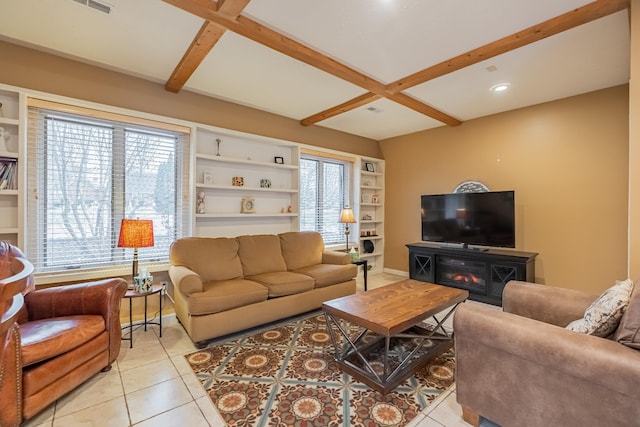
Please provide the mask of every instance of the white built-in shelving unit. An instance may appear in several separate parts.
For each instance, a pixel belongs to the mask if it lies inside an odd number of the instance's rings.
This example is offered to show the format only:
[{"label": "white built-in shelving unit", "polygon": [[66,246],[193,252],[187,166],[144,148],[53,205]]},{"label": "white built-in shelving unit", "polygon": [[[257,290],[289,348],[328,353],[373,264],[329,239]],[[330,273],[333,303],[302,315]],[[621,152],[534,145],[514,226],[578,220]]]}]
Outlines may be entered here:
[{"label": "white built-in shelving unit", "polygon": [[23,243],[23,237],[21,232],[23,211],[22,204],[22,199],[19,195],[19,191],[22,187],[23,183],[22,175],[23,171],[19,164],[21,155],[20,150],[23,131],[21,124],[24,103],[22,95],[17,91],[8,86],[0,85],[0,103],[2,104],[0,118],[0,128],[4,129],[0,133],[3,140],[0,144],[0,171],[10,164],[15,176],[13,188],[8,188],[1,178],[0,181],[0,239],[22,247]]},{"label": "white built-in shelving unit", "polygon": [[359,192],[360,200],[357,213],[359,226],[359,236],[360,258],[366,259],[371,267],[371,272],[382,272],[384,263],[384,205],[385,201],[384,186],[384,160],[364,157],[360,159],[359,182]]},{"label": "white built-in shelving unit", "polygon": [[[195,166],[194,235],[212,237],[252,234],[277,233],[298,230],[299,194],[299,147],[295,143],[222,129],[201,126],[197,128],[195,134]],[[254,213],[242,213],[242,199],[253,202]],[[204,213],[198,211],[197,199],[200,192],[204,193]],[[242,177],[243,186],[233,185],[234,177]],[[276,158],[280,158],[282,163],[276,162]]]}]

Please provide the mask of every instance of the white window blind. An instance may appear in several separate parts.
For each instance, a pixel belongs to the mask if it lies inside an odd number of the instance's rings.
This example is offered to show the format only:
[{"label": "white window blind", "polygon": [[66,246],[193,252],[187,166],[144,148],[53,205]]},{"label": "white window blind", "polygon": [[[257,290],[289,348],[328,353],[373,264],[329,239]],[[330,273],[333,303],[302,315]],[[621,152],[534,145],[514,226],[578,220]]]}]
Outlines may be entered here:
[{"label": "white window blind", "polygon": [[349,204],[350,194],[350,178],[352,166],[351,162],[339,159],[307,154],[302,154],[300,162],[300,229],[304,231],[316,231],[322,234],[325,244],[336,244],[344,242],[345,236],[345,225],[339,222],[340,212],[343,207]]},{"label": "white window blind", "polygon": [[153,127],[142,121],[126,121],[114,120],[114,114],[82,114],[30,105],[28,112],[27,241],[26,249],[29,259],[33,262],[37,273],[55,273],[116,268],[131,265],[133,249],[116,248],[122,218],[153,219],[155,247],[139,249],[139,262],[148,264],[168,262],[169,245],[188,228],[187,204],[183,202],[183,195],[188,194],[188,133],[178,131],[170,127]]}]

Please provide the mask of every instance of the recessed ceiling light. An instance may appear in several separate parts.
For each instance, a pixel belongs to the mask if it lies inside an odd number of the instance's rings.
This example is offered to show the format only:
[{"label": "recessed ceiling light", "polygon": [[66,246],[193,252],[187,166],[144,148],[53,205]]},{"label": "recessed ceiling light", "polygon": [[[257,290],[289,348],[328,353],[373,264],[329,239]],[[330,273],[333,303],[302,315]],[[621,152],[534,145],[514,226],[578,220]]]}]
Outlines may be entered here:
[{"label": "recessed ceiling light", "polygon": [[494,93],[498,93],[503,92],[509,89],[510,85],[509,83],[500,83],[495,85],[490,88],[490,91]]}]

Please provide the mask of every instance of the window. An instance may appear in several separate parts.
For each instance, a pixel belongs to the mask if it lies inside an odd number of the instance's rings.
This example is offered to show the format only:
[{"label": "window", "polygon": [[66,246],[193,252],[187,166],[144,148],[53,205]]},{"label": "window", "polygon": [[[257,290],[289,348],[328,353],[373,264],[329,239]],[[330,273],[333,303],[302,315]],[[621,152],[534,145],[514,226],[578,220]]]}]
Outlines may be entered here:
[{"label": "window", "polygon": [[27,253],[39,273],[54,273],[124,266],[130,266],[133,249],[116,248],[122,218],[153,219],[155,247],[138,250],[140,263],[167,262],[170,243],[181,235],[187,217],[182,206],[182,195],[186,189],[184,181],[188,144],[188,134],[167,128],[151,126],[140,121],[120,121],[88,115],[29,106],[28,158]]},{"label": "window", "polygon": [[305,231],[316,231],[322,234],[325,244],[329,245],[343,243],[345,238],[345,225],[339,222],[340,212],[343,207],[349,204],[350,196],[350,188],[351,162],[343,160],[307,154],[302,154],[300,162],[300,230]]}]

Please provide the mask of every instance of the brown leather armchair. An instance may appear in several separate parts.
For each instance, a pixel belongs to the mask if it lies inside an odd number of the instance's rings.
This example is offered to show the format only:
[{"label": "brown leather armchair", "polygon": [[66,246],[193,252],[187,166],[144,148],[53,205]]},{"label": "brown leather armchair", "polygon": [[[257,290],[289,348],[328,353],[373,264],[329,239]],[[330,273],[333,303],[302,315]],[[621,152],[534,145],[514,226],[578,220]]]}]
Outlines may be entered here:
[{"label": "brown leather armchair", "polygon": [[[128,286],[124,280],[116,278],[65,286],[36,290],[33,280],[29,277],[22,292],[24,296],[24,304],[15,317],[18,325],[20,344],[17,364],[22,369],[17,381],[22,399],[15,399],[22,419],[29,419],[60,397],[79,385],[98,372],[109,370],[120,351],[121,331],[119,315],[121,300]],[[0,258],[19,258],[26,264],[23,254],[16,248],[0,241]],[[2,411],[7,401],[3,396]]]}]

